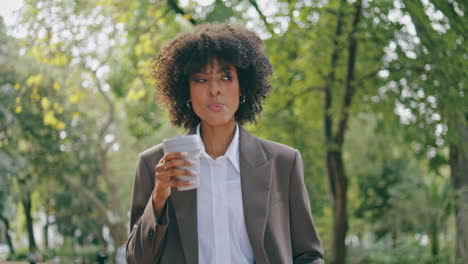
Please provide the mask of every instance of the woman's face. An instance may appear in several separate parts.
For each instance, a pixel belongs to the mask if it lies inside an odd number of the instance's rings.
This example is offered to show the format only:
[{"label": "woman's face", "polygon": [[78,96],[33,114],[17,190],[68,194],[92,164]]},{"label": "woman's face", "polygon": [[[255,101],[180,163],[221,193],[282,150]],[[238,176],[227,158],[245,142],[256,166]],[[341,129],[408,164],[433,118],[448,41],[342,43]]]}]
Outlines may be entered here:
[{"label": "woman's face", "polygon": [[209,62],[205,68],[192,75],[190,79],[190,99],[192,107],[196,114],[204,124],[211,126],[221,126],[233,124],[236,121],[234,116],[239,106],[239,99],[240,93],[239,82],[236,68],[232,65],[226,64],[221,64],[218,60],[214,59]]}]

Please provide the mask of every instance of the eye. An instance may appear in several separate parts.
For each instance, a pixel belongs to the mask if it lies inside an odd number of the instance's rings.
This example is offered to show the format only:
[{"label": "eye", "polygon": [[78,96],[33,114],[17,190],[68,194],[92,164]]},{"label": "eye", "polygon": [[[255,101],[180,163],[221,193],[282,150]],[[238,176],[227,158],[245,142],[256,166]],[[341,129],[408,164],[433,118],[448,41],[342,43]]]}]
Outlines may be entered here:
[{"label": "eye", "polygon": [[198,83],[205,83],[206,81],[206,79],[198,78],[194,78],[193,80]]},{"label": "eye", "polygon": [[221,79],[224,80],[230,80],[228,81],[232,80],[231,76],[225,76]]}]

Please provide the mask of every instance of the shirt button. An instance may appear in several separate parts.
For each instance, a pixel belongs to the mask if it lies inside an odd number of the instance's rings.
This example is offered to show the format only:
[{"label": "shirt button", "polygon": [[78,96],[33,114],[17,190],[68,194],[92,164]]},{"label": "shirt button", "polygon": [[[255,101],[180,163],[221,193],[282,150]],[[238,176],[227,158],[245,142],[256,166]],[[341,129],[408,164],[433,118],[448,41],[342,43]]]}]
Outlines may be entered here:
[{"label": "shirt button", "polygon": [[150,242],[151,243],[153,239],[154,235],[154,231],[155,230],[151,229],[148,234],[148,242]]}]

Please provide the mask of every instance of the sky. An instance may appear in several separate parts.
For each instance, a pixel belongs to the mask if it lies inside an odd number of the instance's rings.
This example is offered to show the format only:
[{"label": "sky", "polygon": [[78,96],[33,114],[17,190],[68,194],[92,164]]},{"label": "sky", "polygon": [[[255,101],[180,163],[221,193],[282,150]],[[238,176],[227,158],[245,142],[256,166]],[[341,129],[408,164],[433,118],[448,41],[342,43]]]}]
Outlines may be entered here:
[{"label": "sky", "polygon": [[4,19],[6,25],[11,26],[15,21],[15,11],[19,9],[22,5],[23,1],[21,0],[0,0],[0,14]]}]

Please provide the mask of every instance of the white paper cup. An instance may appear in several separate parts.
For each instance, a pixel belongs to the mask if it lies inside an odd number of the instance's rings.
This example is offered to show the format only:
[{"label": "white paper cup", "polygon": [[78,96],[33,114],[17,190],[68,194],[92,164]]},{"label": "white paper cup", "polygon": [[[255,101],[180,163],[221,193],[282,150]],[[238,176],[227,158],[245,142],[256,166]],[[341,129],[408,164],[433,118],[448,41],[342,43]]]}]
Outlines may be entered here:
[{"label": "white paper cup", "polygon": [[177,179],[192,182],[192,185],[177,188],[178,191],[182,191],[195,189],[199,187],[200,185],[199,173],[200,169],[200,141],[198,135],[188,135],[184,136],[177,136],[173,138],[163,140],[163,149],[165,154],[172,152],[186,152],[187,154],[186,159],[192,162],[195,165],[188,167],[180,167],[180,168],[188,170],[194,173],[194,176],[176,176]]}]

